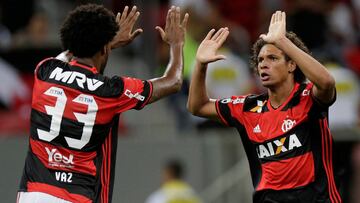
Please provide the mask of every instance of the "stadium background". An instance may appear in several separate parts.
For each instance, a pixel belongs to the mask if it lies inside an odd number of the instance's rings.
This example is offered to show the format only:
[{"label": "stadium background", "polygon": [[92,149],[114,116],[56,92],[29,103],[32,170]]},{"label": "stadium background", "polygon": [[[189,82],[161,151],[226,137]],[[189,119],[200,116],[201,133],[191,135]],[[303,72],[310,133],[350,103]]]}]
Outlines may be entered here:
[{"label": "stadium background", "polygon": [[[137,27],[144,28],[144,33],[129,46],[114,51],[109,60],[106,75],[123,75],[147,79],[160,76],[168,59],[168,50],[154,29],[155,25],[163,25],[167,9],[171,5],[177,5],[191,13],[185,50],[185,81],[189,80],[197,45],[211,28],[230,27],[230,36],[222,51],[228,56],[228,60],[214,64],[209,69],[207,81],[210,97],[224,97],[234,94],[243,94],[263,91],[247,64],[250,46],[260,33],[265,32],[272,12],[279,9],[287,12],[287,28],[296,32],[306,43],[315,57],[328,67],[337,80],[337,101],[331,109],[330,121],[338,151],[334,156],[343,167],[340,173],[344,202],[356,203],[360,202],[360,148],[359,114],[360,38],[360,0],[205,0],[138,0],[130,1],[106,0],[102,1],[58,0],[0,0],[0,162],[0,190],[1,202],[15,202],[18,187],[27,150],[30,105],[34,66],[43,58],[57,55],[61,50],[58,35],[59,26],[68,12],[77,5],[88,2],[101,3],[115,12],[122,11],[125,5],[137,5],[141,13]],[[114,202],[138,203],[144,201],[150,193],[157,189],[161,183],[161,167],[167,159],[176,157],[182,160],[186,167],[186,180],[191,184],[206,203],[220,203],[251,202],[252,189],[248,166],[239,137],[236,131],[208,121],[193,117],[185,109],[187,90],[186,81],[182,92],[147,107],[143,110],[126,112],[121,117],[114,192],[113,198]]]}]

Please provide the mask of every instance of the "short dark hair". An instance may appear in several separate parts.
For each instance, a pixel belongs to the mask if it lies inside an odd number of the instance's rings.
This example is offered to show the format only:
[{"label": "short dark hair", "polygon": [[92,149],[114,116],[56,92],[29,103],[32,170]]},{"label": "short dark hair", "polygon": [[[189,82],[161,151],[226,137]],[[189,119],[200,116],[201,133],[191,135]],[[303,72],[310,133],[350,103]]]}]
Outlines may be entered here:
[{"label": "short dark hair", "polygon": [[114,14],[103,6],[94,4],[87,4],[78,7],[74,10],[69,13],[62,26],[60,30],[60,34],[62,45],[64,50],[69,50],[74,56],[81,57],[90,57],[94,56],[97,52],[101,50],[103,46],[110,42],[116,34],[119,28],[115,18]]},{"label": "short dark hair", "polygon": [[[250,64],[254,71],[257,73],[258,59],[258,55],[262,47],[269,43],[265,42],[262,38],[260,38],[253,44],[252,51],[252,55],[250,58]],[[293,32],[286,32],[286,37],[291,41],[299,48],[308,54],[311,55],[310,51],[309,50],[300,38]],[[296,68],[294,72],[294,80],[299,83],[300,83],[304,82],[306,78],[300,68],[296,65]],[[288,61],[291,59],[289,56],[284,53],[285,57],[285,60]]]},{"label": "short dark hair", "polygon": [[165,168],[174,178],[179,179],[183,178],[184,173],[184,169],[182,164],[179,160],[173,159],[175,160],[170,160],[166,163]]}]

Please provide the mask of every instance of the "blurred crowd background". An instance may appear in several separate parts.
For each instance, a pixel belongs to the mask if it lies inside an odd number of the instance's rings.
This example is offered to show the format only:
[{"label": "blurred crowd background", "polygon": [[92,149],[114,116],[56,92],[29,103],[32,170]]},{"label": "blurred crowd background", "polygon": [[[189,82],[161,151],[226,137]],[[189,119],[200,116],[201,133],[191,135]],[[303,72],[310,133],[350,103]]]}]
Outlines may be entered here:
[{"label": "blurred crowd background", "polygon": [[185,179],[194,189],[203,202],[216,203],[251,202],[252,183],[249,176],[248,165],[238,134],[232,129],[228,129],[219,124],[191,116],[186,110],[187,93],[197,47],[210,28],[230,27],[230,36],[221,51],[228,59],[210,65],[206,81],[210,98],[221,98],[239,94],[258,93],[264,91],[248,64],[251,46],[261,33],[266,33],[272,12],[283,9],[287,15],[287,31],[295,31],[310,49],[313,55],[326,66],[336,79],[337,100],[330,110],[330,123],[335,141],[337,165],[342,167],[338,174],[345,202],[356,203],[360,202],[360,108],[360,91],[359,87],[360,67],[360,0],[132,0],[95,0],[91,1],[79,0],[0,0],[0,159],[2,163],[0,169],[1,178],[0,189],[1,202],[14,202],[25,158],[29,128],[29,119],[34,69],[39,61],[46,57],[56,56],[62,51],[58,34],[59,28],[67,13],[78,5],[86,3],[100,3],[116,13],[122,11],[125,6],[136,5],[141,13],[137,27],[143,28],[144,33],[128,46],[114,50],[109,60],[105,74],[109,76],[115,75],[128,76],[146,79],[161,76],[169,57],[167,44],[163,43],[154,27],[158,25],[164,26],[167,9],[172,5],[180,6],[182,10],[190,14],[184,51],[185,61],[185,81],[181,92],[150,106],[139,112],[135,111],[127,112],[121,117],[114,195],[114,202],[136,203],[145,201],[149,195],[161,185],[161,167],[166,160],[174,158],[181,160],[186,167]]}]

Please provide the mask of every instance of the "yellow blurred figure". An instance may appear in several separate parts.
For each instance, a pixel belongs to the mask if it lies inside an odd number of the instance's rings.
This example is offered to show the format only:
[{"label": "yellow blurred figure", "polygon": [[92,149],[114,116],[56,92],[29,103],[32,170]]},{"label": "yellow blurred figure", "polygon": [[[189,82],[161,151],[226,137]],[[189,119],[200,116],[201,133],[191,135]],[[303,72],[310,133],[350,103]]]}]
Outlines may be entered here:
[{"label": "yellow blurred figure", "polygon": [[167,163],[164,168],[163,173],[163,183],[160,189],[159,189],[153,193],[147,198],[146,203],[201,203],[200,199],[197,196],[195,192],[191,186],[182,179],[183,174],[183,170],[182,166],[178,160],[172,160]]}]

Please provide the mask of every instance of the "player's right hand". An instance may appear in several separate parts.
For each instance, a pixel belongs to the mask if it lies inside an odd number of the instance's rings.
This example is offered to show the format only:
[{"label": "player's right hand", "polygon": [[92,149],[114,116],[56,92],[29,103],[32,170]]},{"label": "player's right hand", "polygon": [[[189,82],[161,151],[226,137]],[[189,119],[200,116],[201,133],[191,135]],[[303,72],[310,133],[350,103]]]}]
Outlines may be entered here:
[{"label": "player's right hand", "polygon": [[135,6],[134,5],[129,13],[128,12],[129,7],[127,5],[124,9],[122,14],[118,13],[116,17],[116,21],[119,26],[119,29],[116,35],[113,39],[111,43],[111,48],[113,49],[117,48],[121,46],[124,46],[128,44],[134,40],[137,36],[143,32],[144,31],[140,28],[133,31],[133,28],[140,14],[141,13],[137,11],[137,7]]},{"label": "player's right hand", "polygon": [[162,40],[169,44],[170,45],[184,45],[187,22],[189,17],[189,15],[187,12],[184,16],[182,21],[181,23],[181,18],[180,7],[178,7],[172,6],[168,11],[167,15],[166,20],[165,28],[164,29],[159,26],[156,26],[155,29],[158,30],[161,36]]},{"label": "player's right hand", "polygon": [[220,28],[215,34],[215,29],[210,30],[210,31],[205,38],[201,43],[197,51],[196,57],[197,61],[204,64],[227,58],[223,55],[218,55],[217,52],[219,48],[220,48],[227,38],[229,34],[229,31],[227,27],[224,28]]}]

